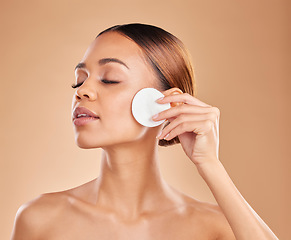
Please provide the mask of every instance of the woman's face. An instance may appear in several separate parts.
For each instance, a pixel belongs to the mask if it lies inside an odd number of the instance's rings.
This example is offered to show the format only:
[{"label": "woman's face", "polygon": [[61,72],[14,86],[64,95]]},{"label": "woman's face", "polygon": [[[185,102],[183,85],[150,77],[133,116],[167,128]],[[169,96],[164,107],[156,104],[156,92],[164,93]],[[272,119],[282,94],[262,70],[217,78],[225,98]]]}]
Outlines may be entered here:
[{"label": "woman's face", "polygon": [[[103,34],[93,41],[87,50],[81,62],[77,65],[75,73],[76,77],[76,84],[81,83],[83,84],[77,88],[72,100],[72,115],[75,107],[84,107],[97,114],[99,118],[81,126],[77,126],[73,123],[75,134],[75,139],[78,146],[82,148],[93,148],[128,143],[142,139],[150,129],[139,124],[134,118],[131,111],[131,104],[134,96],[141,88],[152,87],[157,88],[157,80],[152,70],[143,57],[141,49],[136,43],[116,32],[108,32]],[[104,82],[104,80],[117,82],[113,83]]]}]

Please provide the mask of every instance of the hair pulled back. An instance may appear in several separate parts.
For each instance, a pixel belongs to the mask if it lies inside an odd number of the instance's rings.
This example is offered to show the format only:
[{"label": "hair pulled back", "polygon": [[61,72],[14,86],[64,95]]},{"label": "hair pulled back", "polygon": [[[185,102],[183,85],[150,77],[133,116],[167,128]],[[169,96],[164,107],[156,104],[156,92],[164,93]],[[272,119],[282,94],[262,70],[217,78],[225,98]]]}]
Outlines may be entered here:
[{"label": "hair pulled back", "polygon": [[[164,91],[174,87],[181,89],[185,93],[195,96],[196,94],[196,83],[194,77],[194,71],[191,62],[189,53],[181,40],[163,29],[152,25],[137,23],[130,23],[132,24],[115,25],[99,33],[96,38],[104,33],[112,31],[117,32],[134,41],[142,50],[145,56],[145,58],[152,68],[160,81],[158,84],[161,90]],[[159,140],[159,146],[167,146],[179,143],[180,142],[177,136],[169,141],[163,139]],[[165,127],[170,123],[167,122],[164,127]]]}]

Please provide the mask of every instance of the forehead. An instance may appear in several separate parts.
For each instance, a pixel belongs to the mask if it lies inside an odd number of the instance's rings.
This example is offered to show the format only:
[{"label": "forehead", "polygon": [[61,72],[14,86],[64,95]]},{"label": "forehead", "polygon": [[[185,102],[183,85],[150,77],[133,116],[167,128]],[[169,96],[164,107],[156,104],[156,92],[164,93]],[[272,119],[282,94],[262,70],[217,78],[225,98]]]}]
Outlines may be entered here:
[{"label": "forehead", "polygon": [[139,61],[145,64],[145,60],[142,51],[138,45],[132,40],[116,32],[108,32],[101,35],[93,41],[85,53],[82,61],[95,61],[102,58],[117,58],[126,61],[130,65],[135,62]]}]

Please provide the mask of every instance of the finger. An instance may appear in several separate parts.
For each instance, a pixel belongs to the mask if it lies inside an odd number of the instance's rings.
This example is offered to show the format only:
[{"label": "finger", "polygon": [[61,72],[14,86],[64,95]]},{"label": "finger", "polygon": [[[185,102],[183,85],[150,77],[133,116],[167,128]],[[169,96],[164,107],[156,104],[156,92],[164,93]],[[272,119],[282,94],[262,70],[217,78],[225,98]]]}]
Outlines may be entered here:
[{"label": "finger", "polygon": [[182,114],[193,114],[198,115],[208,113],[211,119],[216,119],[219,114],[217,111],[218,108],[214,107],[202,107],[193,105],[189,105],[183,104],[163,111],[159,113],[152,118],[155,121],[157,121],[170,118],[177,117]]},{"label": "finger", "polygon": [[197,135],[201,135],[206,133],[211,130],[213,126],[213,122],[210,120],[206,120],[204,121],[197,121],[199,122],[194,121],[184,122],[180,124],[166,135],[164,138],[166,140],[170,140],[179,135],[186,132],[193,132],[197,134]]},{"label": "finger", "polygon": [[187,93],[182,93],[184,94],[178,94],[170,95],[166,96],[161,99],[156,100],[157,103],[161,103],[161,104],[165,103],[174,102],[183,103],[193,105],[197,105],[203,107],[211,107],[211,106],[205,103],[191,95]]},{"label": "finger", "polygon": [[217,121],[217,117],[214,113],[210,112],[211,113],[201,114],[182,114],[180,115],[164,128],[161,133],[160,138],[162,138],[165,136],[175,128],[184,122],[200,122],[208,120],[211,120],[215,125]]}]

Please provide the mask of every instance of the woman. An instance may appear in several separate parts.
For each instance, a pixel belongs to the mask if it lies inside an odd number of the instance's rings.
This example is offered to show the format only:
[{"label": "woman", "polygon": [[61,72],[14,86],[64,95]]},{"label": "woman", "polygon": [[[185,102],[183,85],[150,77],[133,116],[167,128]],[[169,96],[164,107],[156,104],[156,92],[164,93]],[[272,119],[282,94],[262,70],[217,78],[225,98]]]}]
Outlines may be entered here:
[{"label": "woman", "polygon": [[[20,207],[17,213],[12,236],[12,240],[27,239],[127,239],[177,239],[181,240],[192,239],[278,239],[274,234],[242,197],[229,177],[219,159],[218,151],[219,141],[219,109],[203,102],[194,97],[196,89],[192,67],[187,53],[181,41],[171,34],[157,27],[143,24],[127,24],[112,27],[100,33],[89,47],[80,63],[76,67],[76,85],[71,86],[77,89],[73,97],[72,116],[76,143],[81,149],[102,148],[101,168],[99,177],[78,187],[60,192],[43,194]],[[218,204],[201,202],[174,189],[163,180],[160,173],[158,161],[158,145],[165,146],[179,143],[211,190]],[[163,93],[165,97],[157,102],[161,104],[170,103],[172,108],[161,112],[153,120],[157,121],[166,120],[163,124],[155,127],[144,127],[136,121],[131,112],[131,105],[134,95],[140,90],[147,87],[155,88]],[[92,116],[82,118],[84,113]]]}]

